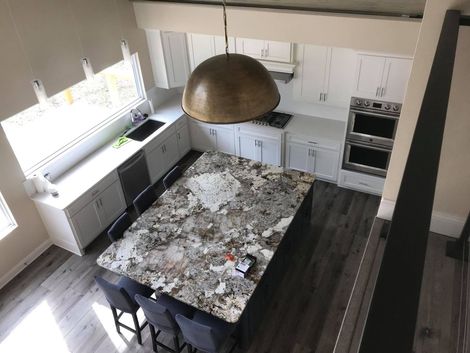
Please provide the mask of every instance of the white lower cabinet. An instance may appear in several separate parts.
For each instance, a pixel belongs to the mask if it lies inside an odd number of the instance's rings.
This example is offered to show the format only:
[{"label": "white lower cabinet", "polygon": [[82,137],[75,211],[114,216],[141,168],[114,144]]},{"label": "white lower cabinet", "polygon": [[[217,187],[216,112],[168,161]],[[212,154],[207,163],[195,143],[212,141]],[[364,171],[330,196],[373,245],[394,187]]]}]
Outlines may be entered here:
[{"label": "white lower cabinet", "polygon": [[292,169],[303,171],[315,174],[317,178],[328,181],[337,182],[341,147],[339,143],[331,142],[320,142],[292,135],[288,135],[286,149],[286,167]]},{"label": "white lower cabinet", "polygon": [[187,124],[186,123],[182,126],[177,128],[176,136],[177,138],[178,149],[180,157],[182,157],[188,153],[191,149],[191,142],[190,138]]},{"label": "white lower cabinet", "polygon": [[97,235],[109,225],[125,210],[126,206],[121,186],[119,181],[116,181],[99,194],[92,202],[88,204],[76,214],[71,216],[70,218],[81,248],[83,249],[95,239]]},{"label": "white lower cabinet", "polygon": [[282,140],[268,137],[240,132],[237,138],[237,147],[239,156],[242,157],[258,161],[264,163],[279,166],[281,165]]},{"label": "white lower cabinet", "polygon": [[82,255],[86,246],[87,246],[126,209],[126,204],[120,182],[116,170],[114,170],[76,200],[65,209],[57,208],[46,203],[35,201],[36,206],[53,243],[78,255]]},{"label": "white lower cabinet", "polygon": [[193,121],[189,121],[189,125],[191,144],[193,149],[204,152],[212,150],[219,151],[230,154],[235,154],[234,132],[233,127],[226,127],[218,125],[202,123]]},{"label": "white lower cabinet", "polygon": [[96,235],[97,230],[101,229],[101,224],[99,216],[99,205],[96,200],[86,206],[76,214],[71,217],[71,222],[77,236],[77,240],[81,249],[82,249],[89,243],[93,240]]},{"label": "white lower cabinet", "polygon": [[172,134],[156,146],[152,148],[145,148],[146,158],[150,176],[150,179],[152,184],[156,182],[179,160],[180,156],[178,145],[177,134]]}]

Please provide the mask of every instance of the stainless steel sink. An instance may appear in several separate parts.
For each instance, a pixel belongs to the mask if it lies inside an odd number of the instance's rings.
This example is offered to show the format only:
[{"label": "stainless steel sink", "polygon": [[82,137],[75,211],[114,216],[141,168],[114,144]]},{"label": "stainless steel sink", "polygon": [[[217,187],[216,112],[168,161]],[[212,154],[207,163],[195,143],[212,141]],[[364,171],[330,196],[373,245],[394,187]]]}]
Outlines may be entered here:
[{"label": "stainless steel sink", "polygon": [[126,133],[125,136],[133,140],[139,141],[143,141],[144,140],[154,132],[156,131],[160,128],[165,125],[165,124],[166,123],[155,120],[147,120],[142,124]]}]

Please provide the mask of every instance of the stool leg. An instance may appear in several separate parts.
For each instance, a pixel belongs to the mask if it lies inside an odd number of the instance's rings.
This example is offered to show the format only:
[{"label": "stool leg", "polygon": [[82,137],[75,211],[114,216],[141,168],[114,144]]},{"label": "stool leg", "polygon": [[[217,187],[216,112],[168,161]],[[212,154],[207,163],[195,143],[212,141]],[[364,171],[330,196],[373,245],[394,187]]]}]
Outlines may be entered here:
[{"label": "stool leg", "polygon": [[153,351],[156,352],[158,352],[158,346],[156,342],[156,336],[155,329],[152,324],[149,323],[149,327],[151,335]]},{"label": "stool leg", "polygon": [[180,352],[180,348],[179,343],[178,336],[175,336],[173,340],[174,340],[175,350],[175,352]]},{"label": "stool leg", "polygon": [[142,342],[141,331],[140,327],[136,313],[133,313],[132,315],[135,327],[137,338],[138,344],[142,345]]},{"label": "stool leg", "polygon": [[188,342],[187,347],[188,353],[193,353],[192,347]]},{"label": "stool leg", "polygon": [[110,305],[113,315],[114,321],[116,327],[116,331],[120,334],[121,333],[118,318],[117,312],[116,308]]}]

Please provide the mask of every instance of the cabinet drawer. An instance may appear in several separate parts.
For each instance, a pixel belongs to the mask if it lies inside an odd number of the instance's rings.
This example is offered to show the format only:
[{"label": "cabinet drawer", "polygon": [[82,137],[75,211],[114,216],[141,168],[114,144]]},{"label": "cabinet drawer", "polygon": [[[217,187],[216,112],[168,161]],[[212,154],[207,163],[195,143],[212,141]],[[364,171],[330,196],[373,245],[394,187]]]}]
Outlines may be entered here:
[{"label": "cabinet drawer", "polygon": [[115,170],[109,174],[100,181],[93,187],[86,192],[66,209],[70,217],[75,214],[91,202],[102,192],[112,184],[118,180],[118,176]]},{"label": "cabinet drawer", "polygon": [[291,142],[301,144],[307,144],[313,147],[318,148],[330,149],[331,150],[340,151],[341,147],[341,143],[322,138],[310,137],[302,135],[287,134],[287,142]]},{"label": "cabinet drawer", "polygon": [[385,179],[380,177],[377,177],[365,174],[341,170],[340,177],[340,186],[357,190],[373,194],[381,195],[383,191]]}]

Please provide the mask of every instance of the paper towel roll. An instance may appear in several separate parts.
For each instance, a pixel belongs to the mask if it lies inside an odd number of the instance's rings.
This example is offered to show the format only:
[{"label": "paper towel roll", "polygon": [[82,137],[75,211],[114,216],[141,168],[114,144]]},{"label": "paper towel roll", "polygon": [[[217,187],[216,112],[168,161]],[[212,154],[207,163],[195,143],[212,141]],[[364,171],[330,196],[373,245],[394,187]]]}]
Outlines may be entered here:
[{"label": "paper towel roll", "polygon": [[33,184],[37,192],[40,193],[45,192],[46,190],[45,186],[46,186],[44,177],[40,175],[34,175],[32,178]]}]

